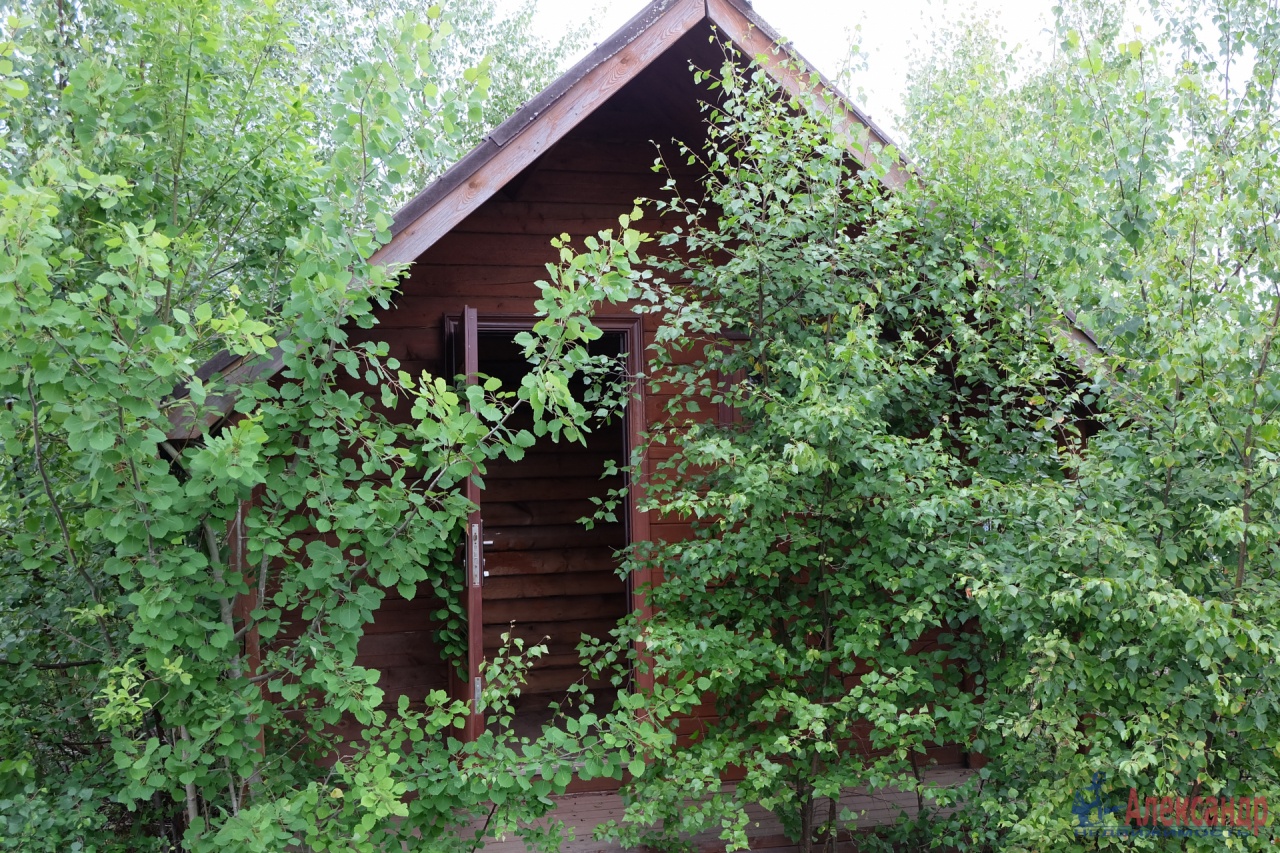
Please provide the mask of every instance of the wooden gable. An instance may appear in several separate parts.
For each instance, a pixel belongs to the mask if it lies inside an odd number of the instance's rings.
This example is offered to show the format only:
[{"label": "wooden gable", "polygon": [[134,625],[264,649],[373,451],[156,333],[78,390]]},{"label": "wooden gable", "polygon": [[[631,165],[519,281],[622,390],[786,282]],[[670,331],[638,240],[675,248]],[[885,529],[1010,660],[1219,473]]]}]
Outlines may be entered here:
[{"label": "wooden gable", "polygon": [[[398,213],[393,240],[374,257],[385,264],[412,261],[578,127],[600,113],[620,112],[619,95],[630,108],[644,111],[628,115],[632,129],[698,131],[687,120],[705,94],[694,89],[688,69],[690,63],[714,70],[722,59],[718,47],[708,44],[713,35],[725,40],[748,58],[759,58],[784,87],[796,93],[815,87],[836,94],[833,108],[842,112],[856,156],[868,162],[879,148],[890,144],[888,137],[800,57],[778,42],[778,35],[741,0],[656,0],[551,86],[496,129],[482,143]],[[905,172],[895,160],[885,180],[896,186],[905,181]],[[684,121],[664,129],[664,120],[683,114]]]},{"label": "wooden gable", "polygon": [[[471,322],[469,368],[515,380],[525,366],[510,341],[515,331],[531,327],[540,292],[535,283],[559,254],[549,241],[566,232],[574,241],[612,227],[639,197],[662,198],[668,175],[694,194],[703,176],[678,155],[677,139],[696,148],[704,136],[702,102],[709,94],[694,82],[691,66],[715,70],[725,60],[720,38],[728,35],[743,54],[765,53],[774,41],[739,3],[669,0],[653,4],[558,82],[492,133],[483,143],[399,213],[394,237],[374,260],[412,264],[393,308],[378,313],[378,324],[354,339],[386,341],[405,370],[452,376],[465,360],[450,357],[451,337]],[[641,513],[631,504],[616,522],[587,529],[576,523],[618,482],[601,478],[605,460],[625,461],[637,436],[666,410],[663,395],[639,392],[624,423],[596,430],[583,448],[541,440],[521,462],[491,464],[468,531],[477,542],[459,569],[468,578],[469,657],[466,675],[452,680],[453,695],[472,699],[479,694],[480,662],[493,657],[506,630],[530,642],[547,641],[550,653],[535,666],[519,701],[516,733],[534,734],[552,706],[584,675],[574,650],[582,634],[602,636],[630,609],[644,609],[637,591],[660,577],[619,577],[615,553],[631,541],[683,539],[691,530],[678,520]],[[429,605],[391,599],[366,629],[360,663],[381,670],[389,701],[406,692],[419,695],[451,677],[432,647]],[[638,316],[622,305],[595,317],[607,333],[603,344],[630,355],[636,373],[657,329],[658,315]],[[801,82],[772,58],[785,83],[798,87]],[[470,735],[487,723],[482,710],[475,708]],[[596,698],[609,703],[611,690],[596,684]],[[849,118],[865,136],[875,135],[851,112]],[[646,231],[674,224],[644,220]],[[659,155],[666,167],[654,170]]]}]

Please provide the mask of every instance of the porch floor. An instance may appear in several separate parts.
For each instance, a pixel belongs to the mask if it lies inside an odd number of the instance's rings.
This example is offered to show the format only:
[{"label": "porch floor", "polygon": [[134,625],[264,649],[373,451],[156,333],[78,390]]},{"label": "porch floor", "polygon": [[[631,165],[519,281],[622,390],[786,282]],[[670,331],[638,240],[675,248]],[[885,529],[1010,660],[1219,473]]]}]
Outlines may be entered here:
[{"label": "porch floor", "polygon": [[[635,849],[592,840],[595,827],[610,820],[618,820],[624,810],[617,792],[567,794],[560,798],[554,816],[573,829],[575,840],[563,844],[562,853],[622,853]],[[913,817],[917,812],[916,797],[908,792],[897,794],[881,791],[874,794],[853,790],[841,797],[841,806],[862,814],[859,826],[870,827],[894,822],[901,812]],[[748,811],[753,823],[748,832],[752,851],[770,851],[784,853],[797,849],[784,837],[779,820],[760,806],[751,806]],[[925,773],[925,778],[942,787],[959,784],[969,778],[974,770],[956,767],[937,767]],[[483,849],[492,853],[525,853],[525,845],[518,839],[488,840]],[[699,853],[722,853],[724,846],[712,831],[696,836],[693,840]],[[837,849],[844,853],[858,850],[856,840],[840,843]],[[652,850],[645,853],[666,853],[659,850]]]}]

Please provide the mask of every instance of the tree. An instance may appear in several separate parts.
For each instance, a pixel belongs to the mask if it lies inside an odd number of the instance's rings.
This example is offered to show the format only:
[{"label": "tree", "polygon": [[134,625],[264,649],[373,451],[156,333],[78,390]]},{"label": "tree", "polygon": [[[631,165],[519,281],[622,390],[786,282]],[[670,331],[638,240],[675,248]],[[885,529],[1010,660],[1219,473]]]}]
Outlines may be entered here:
[{"label": "tree", "polygon": [[[1175,12],[1155,7],[1156,32],[1143,41],[1124,34],[1122,5],[1082,4],[1062,11],[1060,52],[1041,68],[1023,69],[979,27],[953,35],[917,73],[907,112],[919,181],[889,194],[853,160],[825,105],[794,101],[731,62],[713,80],[724,97],[709,113],[710,142],[698,152],[713,176],[703,203],[672,201],[690,226],[665,238],[653,300],[670,312],[656,371],[682,391],[653,443],[672,446],[673,461],[644,485],[650,505],[694,521],[696,539],[636,547],[629,561],[662,569],[644,639],[659,684],[646,707],[672,730],[705,700],[715,707],[689,743],[670,741],[629,789],[628,821],[611,832],[626,841],[655,838],[668,850],[708,827],[742,849],[752,801],[774,808],[803,849],[822,849],[858,821],[834,802],[842,789],[899,789],[918,794],[921,818],[878,829],[866,842],[1004,849],[1091,849],[1111,842],[1080,829],[1074,796],[1099,781],[1098,825],[1164,831],[1178,799],[1214,804],[1204,837],[1183,839],[1187,847],[1247,846],[1258,827],[1253,797],[1274,794],[1277,774],[1276,515],[1277,320],[1274,86],[1280,18],[1266,3],[1192,4]],[[927,780],[930,748],[956,742],[985,760],[968,783],[940,790]],[[725,423],[704,417],[708,403],[737,413]],[[1159,834],[1133,837],[1137,847],[1160,847]]]},{"label": "tree", "polygon": [[[650,446],[669,445],[674,456],[643,486],[650,505],[691,520],[698,534],[692,541],[636,546],[629,563],[660,566],[665,580],[649,593],[656,612],[642,634],[659,682],[647,710],[670,727],[710,697],[715,715],[690,742],[670,741],[630,790],[627,821],[616,834],[630,843],[652,837],[664,849],[675,849],[692,833],[717,827],[733,850],[747,846],[748,803],[770,807],[805,850],[826,848],[855,820],[836,801],[850,787],[910,789],[928,800],[928,749],[969,739],[980,702],[971,682],[982,639],[970,626],[975,610],[956,576],[945,541],[974,518],[956,494],[978,476],[1057,476],[1055,432],[1038,428],[1022,402],[1032,389],[1048,395],[1060,379],[1051,341],[1021,309],[1025,292],[1003,289],[978,274],[962,243],[935,224],[923,197],[883,189],[888,154],[876,154],[877,167],[860,167],[830,104],[788,98],[760,71],[746,73],[735,57],[711,80],[724,100],[708,112],[709,143],[699,155],[713,174],[703,205],[674,201],[692,225],[668,237],[653,301],[666,316],[656,374],[681,390]],[[975,796],[973,787],[938,796],[937,807]],[[724,423],[702,417],[708,406],[736,413]],[[688,805],[689,791],[709,794]]]},{"label": "tree", "polygon": [[[464,748],[450,735],[464,708],[439,693],[388,710],[372,672],[353,665],[361,629],[390,587],[407,596],[447,593],[453,545],[468,507],[453,486],[496,454],[519,455],[535,436],[503,425],[514,406],[535,407],[535,430],[574,439],[589,418],[567,391],[569,376],[591,366],[581,345],[599,332],[581,318],[593,301],[613,295],[639,244],[606,235],[596,253],[567,259],[545,294],[549,317],[528,338],[533,371],[520,390],[405,375],[380,346],[351,344],[349,336],[394,289],[396,273],[367,261],[387,235],[390,205],[405,178],[437,168],[483,121],[484,70],[458,68],[460,83],[440,69],[474,55],[450,44],[450,25],[439,8],[392,21],[388,7],[352,26],[352,49],[322,73],[295,54],[298,39],[331,49],[346,22],[339,8],[243,2],[122,2],[24,5],[10,11],[0,52],[3,191],[0,206],[0,410],[3,613],[0,622],[0,848],[9,849],[374,850],[413,837],[419,849],[464,849],[546,811],[568,756],[588,762],[585,773],[617,773],[626,749],[603,746],[610,732],[553,731],[532,745],[487,735]],[[175,411],[198,423],[225,383],[196,371],[217,350],[260,356],[279,343],[286,383],[255,382],[240,388],[234,422],[181,446],[164,438]],[[531,65],[506,44],[506,68],[536,86],[556,51],[534,45]],[[494,665],[494,684],[512,684],[534,649],[517,649]],[[262,641],[261,667],[249,670],[245,643]],[[523,832],[554,846],[555,825]],[[365,381],[366,394],[343,390],[346,376]],[[348,744],[339,723],[361,733]],[[580,287],[586,263],[597,276]]]},{"label": "tree", "polygon": [[[450,35],[435,46],[433,56],[438,78],[427,87],[439,87],[447,99],[451,89],[460,94],[475,86],[484,97],[468,99],[464,109],[423,113],[412,119],[414,132],[426,140],[405,163],[394,184],[392,202],[403,203],[461,157],[486,134],[554,80],[566,64],[589,45],[594,25],[590,20],[565,30],[557,43],[545,43],[529,35],[537,0],[528,0],[503,12],[497,0],[467,0],[440,4],[449,23]],[[419,8],[404,0],[333,0],[325,4],[296,0],[289,13],[301,22],[294,35],[297,72],[331,98],[338,95],[334,88],[342,70],[359,61],[377,61],[386,47],[378,42],[377,31]]]},{"label": "tree", "polygon": [[[377,345],[352,345],[346,335],[394,285],[394,272],[370,266],[401,178],[445,158],[477,121],[484,74],[446,86],[447,28],[437,12],[396,25],[377,13],[331,79],[293,59],[296,39],[334,52],[344,17],[299,33],[297,7],[209,2],[36,6],[9,23],[0,61],[5,180],[0,212],[0,358],[4,622],[0,623],[0,843],[15,849],[467,848],[545,812],[572,775],[633,775],[623,840],[653,836],[668,850],[710,826],[741,847],[748,801],[774,808],[805,849],[820,849],[858,821],[834,805],[848,786],[916,792],[922,817],[881,829],[865,843],[1070,850],[1109,843],[1077,832],[1072,795],[1099,779],[1097,820],[1155,826],[1146,796],[1233,802],[1274,791],[1276,768],[1276,384],[1275,13],[1257,2],[1154,11],[1159,28],[1146,42],[1123,36],[1119,6],[1084,4],[1063,11],[1060,55],[1026,74],[976,30],[921,71],[909,113],[920,181],[891,193],[853,159],[828,105],[786,97],[735,59],[709,81],[718,91],[703,159],[711,182],[670,202],[689,225],[664,237],[644,270],[631,216],[582,256],[566,246],[545,290],[546,318],[524,339],[534,372],[518,390],[405,376]],[[487,735],[469,746],[448,737],[463,709],[441,694],[390,710],[354,655],[360,628],[389,588],[438,600],[448,642],[451,550],[467,506],[451,487],[499,453],[517,457],[534,436],[505,426],[513,406],[531,405],[538,431],[574,439],[589,420],[568,379],[586,367],[592,305],[641,297],[667,316],[653,375],[676,385],[677,402],[651,442],[672,444],[675,457],[642,485],[649,505],[696,521],[693,541],[636,545],[627,560],[662,570],[654,620],[633,626],[658,685],[590,726],[573,719],[525,744]],[[259,354],[279,342],[287,381],[244,386],[234,423],[186,447],[163,441],[172,408],[197,417],[223,385],[194,371],[216,348]],[[988,761],[968,783],[939,791],[927,777],[930,749],[956,742]],[[683,715],[708,700],[718,713],[692,743],[674,737]],[[489,681],[510,686],[537,649],[513,648]],[[251,632],[265,641],[260,670],[247,671],[242,645]],[[1188,838],[1185,846],[1246,846],[1249,838]],[[529,835],[545,849],[560,841],[555,824]],[[336,733],[339,722],[362,729],[354,747]],[[1084,346],[1068,309],[1100,344]],[[343,377],[362,379],[370,393],[344,391]]]},{"label": "tree", "polygon": [[[1276,705],[1275,355],[1276,311],[1274,130],[1277,14],[1262,3],[1190,3],[1175,9],[1153,4],[1154,32],[1139,40],[1121,5],[1085,4],[1060,18],[1061,52],[1054,63],[1021,86],[1011,86],[972,61],[983,54],[1011,67],[990,43],[957,53],[959,68],[935,67],[914,102],[917,148],[950,223],[966,222],[972,245],[994,277],[1038,289],[1044,305],[1077,310],[1103,351],[1086,365],[1099,398],[1097,431],[1084,454],[1065,458],[1069,489],[1036,481],[988,492],[983,523],[1001,535],[958,552],[994,646],[985,669],[990,686],[982,720],[984,749],[1003,755],[1019,776],[1000,771],[992,778],[1026,796],[1026,807],[1006,809],[1011,838],[1022,840],[1067,833],[1066,798],[1099,772],[1120,792],[1235,798],[1274,793],[1278,763],[1272,718]],[[980,124],[963,117],[966,107],[989,100]]]}]

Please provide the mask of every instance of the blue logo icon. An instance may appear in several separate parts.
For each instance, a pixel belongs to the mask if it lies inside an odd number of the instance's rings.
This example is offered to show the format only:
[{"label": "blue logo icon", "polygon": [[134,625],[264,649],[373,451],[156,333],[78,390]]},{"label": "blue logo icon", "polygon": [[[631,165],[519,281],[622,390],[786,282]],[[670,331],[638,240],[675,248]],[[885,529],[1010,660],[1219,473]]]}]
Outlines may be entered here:
[{"label": "blue logo icon", "polygon": [[[1078,821],[1079,827],[1090,827],[1101,823],[1106,816],[1121,810],[1121,806],[1104,804],[1101,791],[1103,782],[1102,773],[1094,773],[1092,783],[1086,790],[1094,794],[1090,799],[1086,799],[1084,792],[1076,792],[1072,809]],[[1092,816],[1096,809],[1097,816],[1095,820]]]}]

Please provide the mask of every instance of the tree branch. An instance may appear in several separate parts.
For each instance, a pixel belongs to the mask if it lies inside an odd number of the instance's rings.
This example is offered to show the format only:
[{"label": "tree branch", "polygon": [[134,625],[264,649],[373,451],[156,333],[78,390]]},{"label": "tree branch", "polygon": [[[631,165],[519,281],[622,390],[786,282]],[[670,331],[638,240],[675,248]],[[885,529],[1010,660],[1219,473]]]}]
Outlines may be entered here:
[{"label": "tree branch", "polygon": [[4,660],[0,660],[0,665],[12,667],[20,667],[28,665],[35,669],[44,670],[62,670],[90,666],[95,666],[104,663],[99,659],[54,663],[31,663],[20,661]]},{"label": "tree branch", "polygon": [[[34,387],[35,383],[33,378],[28,384],[28,396],[31,406],[31,422],[33,433],[33,452],[35,464],[59,526],[70,565],[83,579],[95,604],[101,604],[97,588],[87,571],[76,559],[71,536],[59,503],[56,497],[44,463],[38,415],[38,402],[35,395]],[[114,658],[115,650],[105,620],[99,612],[95,616],[109,652]]]}]

